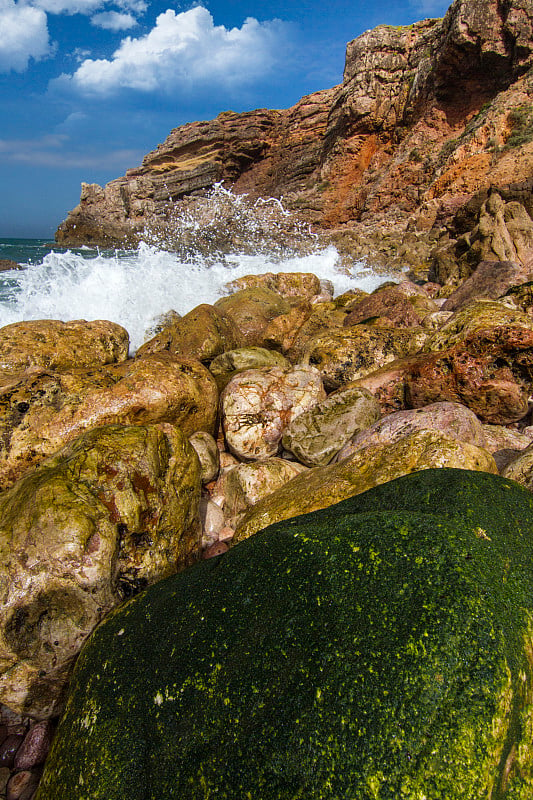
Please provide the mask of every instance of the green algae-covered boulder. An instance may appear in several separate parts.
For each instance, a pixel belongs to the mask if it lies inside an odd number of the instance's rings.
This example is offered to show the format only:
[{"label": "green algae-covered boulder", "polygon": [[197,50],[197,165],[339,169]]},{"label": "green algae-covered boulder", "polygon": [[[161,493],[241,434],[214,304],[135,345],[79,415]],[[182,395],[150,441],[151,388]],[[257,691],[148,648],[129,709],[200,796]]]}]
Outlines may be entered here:
[{"label": "green algae-covered boulder", "polygon": [[533,793],[531,649],[533,601],[533,497],[521,487],[498,476],[443,468],[406,476],[324,510],[270,527],[227,553],[153,586],[100,625],[79,659],[68,702],[36,800],[205,800],[212,797],[228,800],[438,800],[527,800]]}]

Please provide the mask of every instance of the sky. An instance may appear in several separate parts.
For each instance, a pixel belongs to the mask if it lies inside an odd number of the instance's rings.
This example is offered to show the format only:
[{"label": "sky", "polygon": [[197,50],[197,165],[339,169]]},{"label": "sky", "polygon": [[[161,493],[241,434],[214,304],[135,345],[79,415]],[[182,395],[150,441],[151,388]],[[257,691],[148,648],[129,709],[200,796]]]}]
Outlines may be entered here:
[{"label": "sky", "polygon": [[171,129],[190,121],[211,119],[224,110],[244,111],[262,107],[288,108],[304,95],[342,82],[346,43],[379,24],[403,25],[428,17],[443,17],[450,0],[270,0],[202,0],[202,4],[169,0],[0,0],[0,237],[53,238],[56,227],[79,201],[81,181],[103,185],[141,163],[143,156],[165,139]]}]

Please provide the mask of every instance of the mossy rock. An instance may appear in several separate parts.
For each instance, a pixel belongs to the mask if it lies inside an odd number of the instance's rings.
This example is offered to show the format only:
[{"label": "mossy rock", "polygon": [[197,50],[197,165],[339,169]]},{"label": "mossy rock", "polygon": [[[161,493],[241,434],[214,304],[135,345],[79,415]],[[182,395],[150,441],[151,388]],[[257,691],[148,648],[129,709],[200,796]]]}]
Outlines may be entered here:
[{"label": "mossy rock", "polygon": [[171,798],[188,800],[260,798],[264,800],[487,800],[527,800],[533,793],[531,650],[533,599],[533,497],[521,487],[498,476],[442,468],[406,476],[327,509],[270,527],[227,553],[156,585],[107,618],[79,659],[68,702],[36,800],[157,800]]}]

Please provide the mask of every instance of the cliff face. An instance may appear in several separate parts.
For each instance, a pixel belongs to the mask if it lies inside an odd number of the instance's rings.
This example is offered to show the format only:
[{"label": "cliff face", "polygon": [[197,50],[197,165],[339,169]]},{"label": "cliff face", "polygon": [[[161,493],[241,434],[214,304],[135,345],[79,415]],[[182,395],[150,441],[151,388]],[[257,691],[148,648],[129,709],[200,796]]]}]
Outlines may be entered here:
[{"label": "cliff face", "polygon": [[134,240],[145,225],[164,218],[173,204],[222,180],[237,193],[284,198],[285,205],[321,228],[336,228],[342,225],[405,225],[409,218],[420,230],[449,217],[474,194],[491,186],[505,187],[522,185],[530,192],[533,175],[533,8],[530,0],[455,0],[443,19],[423,21],[407,27],[381,26],[348,43],[343,84],[302,98],[293,108],[281,111],[261,110],[239,114],[225,112],[212,121],[190,123],[172,131],[164,143],[144,158],[142,165],[103,187],[83,183],[80,203],[57,230],[57,241],[68,244],[95,243],[105,245]]}]

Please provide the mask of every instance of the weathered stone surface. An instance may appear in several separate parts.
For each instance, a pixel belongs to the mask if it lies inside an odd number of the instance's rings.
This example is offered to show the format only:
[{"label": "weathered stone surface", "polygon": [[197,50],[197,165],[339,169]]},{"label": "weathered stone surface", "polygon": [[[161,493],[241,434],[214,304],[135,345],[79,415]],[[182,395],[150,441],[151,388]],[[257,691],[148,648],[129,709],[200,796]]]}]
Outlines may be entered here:
[{"label": "weathered stone surface", "polygon": [[84,640],[107,612],[132,593],[184,566],[198,555],[200,532],[198,509],[200,493],[200,470],[197,456],[178,428],[167,424],[160,426],[107,426],[87,432],[0,495],[0,700],[16,710],[43,718],[57,712],[69,670]]},{"label": "weathered stone surface", "polygon": [[241,337],[232,319],[222,313],[214,306],[207,304],[202,304],[191,311],[183,317],[173,320],[150,340],[141,346],[137,352],[137,358],[148,354],[166,351],[181,356],[198,359],[203,362],[209,362],[219,354],[241,345]]},{"label": "weathered stone surface", "polygon": [[[342,328],[346,314],[345,310],[337,308],[335,302],[324,302],[311,306],[311,314],[305,316],[301,324],[294,327],[292,332],[283,343],[282,349],[293,363],[298,363],[304,356],[307,345],[315,336],[321,333],[326,333],[332,329]],[[267,344],[271,347],[275,340],[269,339]],[[267,333],[271,332],[272,325]]]},{"label": "weathered stone surface", "polygon": [[[273,348],[284,353],[288,353],[299,331],[312,316],[314,312],[314,307],[309,303],[303,303],[292,308],[288,313],[280,315],[271,321],[264,330],[262,336],[263,342],[266,347]],[[296,363],[298,359],[293,355],[293,363]]]},{"label": "weathered stone surface", "polygon": [[344,322],[345,326],[366,323],[372,319],[379,320],[379,324],[383,326],[400,327],[418,327],[426,315],[437,310],[437,305],[426,295],[416,294],[408,295],[397,286],[390,286],[373,293],[369,296],[356,301],[353,305],[348,307],[348,313]]},{"label": "weathered stone surface", "polygon": [[189,441],[196,453],[200,462],[202,483],[207,483],[213,480],[218,474],[220,466],[220,456],[217,444],[213,437],[207,431],[198,431],[189,437]]},{"label": "weathered stone surface", "polygon": [[339,461],[370,445],[381,444],[391,444],[415,431],[439,431],[461,442],[478,446],[487,449],[483,426],[474,413],[464,406],[456,403],[442,402],[429,405],[421,409],[399,411],[379,420],[365,430],[357,433],[352,438],[338,454]]},{"label": "weathered stone surface", "polygon": [[224,497],[224,512],[226,524],[234,528],[242,512],[284,485],[297,475],[305,471],[305,467],[298,463],[275,457],[272,457],[258,461],[239,465],[222,476],[217,482],[214,493]]},{"label": "weathered stone surface", "polygon": [[294,418],[325,398],[325,394],[319,372],[311,367],[295,368],[291,370],[276,367],[241,372],[231,380],[221,396],[222,422],[225,436],[229,449],[240,458],[247,460],[257,460],[277,454],[284,429]]},{"label": "weathered stone surface", "polygon": [[432,352],[445,349],[462,342],[476,340],[480,346],[484,340],[491,341],[495,338],[505,341],[511,341],[516,337],[527,336],[528,332],[533,331],[533,320],[519,310],[511,308],[501,302],[486,300],[479,300],[471,303],[454,313],[452,317],[437,331],[428,336],[423,347],[423,352]]},{"label": "weathered stone surface", "polygon": [[250,275],[239,278],[225,285],[230,292],[235,292],[243,289],[261,286],[265,287],[278,294],[289,301],[295,299],[300,301],[309,300],[320,293],[321,289],[320,279],[312,273],[265,273],[258,275]]},{"label": "weathered stone surface", "polygon": [[371,426],[380,416],[380,406],[368,390],[350,386],[345,386],[333,393],[312,408],[296,417],[287,427],[283,433],[282,444],[285,449],[292,452],[299,461],[309,467],[327,465],[348,440],[355,434]]},{"label": "weathered stone surface", "polygon": [[533,442],[514,458],[502,471],[503,476],[520,484],[529,490],[533,492]]},{"label": "weathered stone surface", "polygon": [[[279,315],[287,313],[290,307],[286,300],[274,291],[262,286],[258,286],[241,290],[231,295],[222,298],[216,302],[215,307],[226,316],[232,320],[238,329],[242,338],[242,345],[251,346],[261,346],[263,342],[262,334],[270,321]],[[228,347],[224,349],[234,349]]]},{"label": "weathered stone surface", "polygon": [[94,800],[145,800],[148,785],[154,797],[201,797],[214,792],[234,798],[236,785],[242,795],[277,800],[298,796],[311,800],[388,797],[477,800],[499,794],[503,800],[529,797],[532,790],[531,708],[528,701],[532,566],[530,542],[533,508],[530,494],[514,483],[492,475],[455,470],[431,470],[404,477],[337,506],[267,530],[217,560],[162,582],[109,618],[96,632],[78,663],[69,701],[37,796],[39,800],[70,800],[82,790]]},{"label": "weathered stone surface", "polygon": [[32,724],[22,744],[18,750],[15,759],[14,765],[15,769],[29,769],[45,762],[53,738],[54,730],[54,724],[49,720],[45,720]]},{"label": "weathered stone surface", "polygon": [[87,322],[83,320],[64,322],[57,320],[39,320],[14,323],[0,328],[0,373],[17,373],[29,367],[41,367],[49,369],[69,369],[79,367],[90,367],[124,361],[128,357],[129,337],[127,331],[118,324],[102,320]]},{"label": "weathered stone surface", "polygon": [[[484,422],[502,424],[518,421],[527,414],[533,376],[533,331],[520,325],[504,324],[491,326],[489,313],[486,327],[481,326],[467,334],[451,323],[435,335],[443,341],[459,342],[446,350],[426,354],[411,363],[404,376],[404,396],[407,406],[418,408],[434,402],[445,400],[465,404]],[[459,317],[464,312],[458,312],[455,317]]]},{"label": "weathered stone surface", "polygon": [[22,268],[17,262],[11,259],[5,259],[1,258],[0,261],[0,271],[18,270]]},{"label": "weathered stone surface", "polygon": [[326,387],[334,389],[371,373],[377,369],[401,357],[417,353],[427,339],[427,332],[420,329],[405,330],[360,325],[315,336],[307,345],[304,352],[305,362],[315,367],[320,371]]},{"label": "weathered stone surface", "polygon": [[220,390],[224,388],[235,373],[246,370],[267,367],[290,367],[290,362],[280,353],[261,347],[249,347],[226,351],[217,357],[209,364],[209,370],[215,378]]},{"label": "weathered stone surface", "polygon": [[526,448],[532,443],[532,437],[514,429],[498,425],[483,424],[483,430],[485,441],[484,447],[493,455],[500,472]]},{"label": "weathered stone surface", "polygon": [[482,261],[474,272],[446,301],[442,307],[442,311],[456,311],[475,300],[483,298],[488,299],[496,299],[504,295],[511,287],[524,283],[533,278],[533,261],[531,268],[526,269],[521,265],[508,261]]},{"label": "weathered stone surface", "polygon": [[295,478],[246,512],[237,526],[233,542],[242,541],[268,525],[276,522],[323,508],[409,473],[439,467],[449,467],[497,473],[497,468],[493,458],[487,451],[474,445],[459,442],[439,431],[416,431],[391,444],[372,444],[342,461],[323,467],[316,467]]},{"label": "weathered stone surface", "polygon": [[166,421],[178,425],[187,436],[199,430],[213,432],[217,413],[218,392],[214,380],[206,368],[194,359],[179,358],[168,353],[159,353],[140,359],[90,370],[71,370],[66,372],[39,371],[10,382],[0,390],[0,487],[5,488],[37,463],[86,430],[106,424],[143,424]]},{"label": "weathered stone surface", "polygon": [[412,367],[425,357],[416,355],[390,362],[385,366],[370,373],[364,377],[353,382],[349,385],[370,391],[379,404],[382,416],[385,416],[406,408],[406,382]]}]

